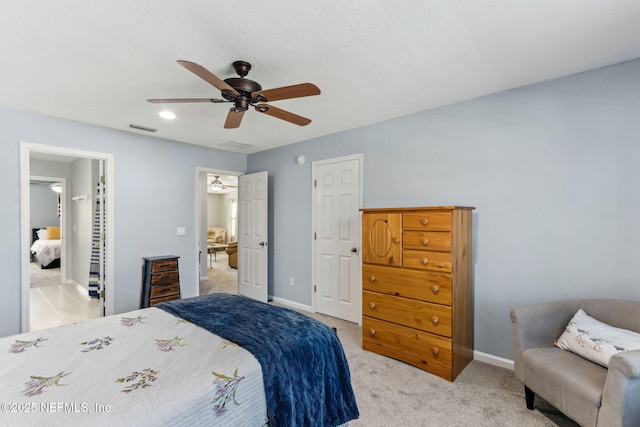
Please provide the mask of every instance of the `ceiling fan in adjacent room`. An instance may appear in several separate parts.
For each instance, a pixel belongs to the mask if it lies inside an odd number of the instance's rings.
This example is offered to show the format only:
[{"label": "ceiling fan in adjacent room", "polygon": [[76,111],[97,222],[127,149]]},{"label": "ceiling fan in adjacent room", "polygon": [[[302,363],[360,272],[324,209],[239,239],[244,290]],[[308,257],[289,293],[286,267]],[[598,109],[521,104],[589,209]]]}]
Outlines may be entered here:
[{"label": "ceiling fan in adjacent room", "polygon": [[219,176],[214,176],[214,180],[209,183],[209,187],[212,191],[216,192],[220,192],[224,190],[233,188],[237,188],[237,186],[233,185],[227,185],[222,182],[219,178],[221,177]]},{"label": "ceiling fan in adjacent room", "polygon": [[200,65],[193,62],[178,60],[178,64],[195,74],[221,91],[222,99],[214,98],[147,99],[152,103],[182,103],[201,102],[224,103],[229,102],[234,104],[228,114],[223,128],[238,128],[246,111],[251,107],[261,113],[301,126],[305,126],[312,122],[309,119],[265,103],[280,100],[319,95],[321,90],[311,82],[265,90],[256,82],[245,78],[251,69],[251,64],[245,61],[236,61],[232,63],[236,73],[241,77],[233,77],[222,80]]}]

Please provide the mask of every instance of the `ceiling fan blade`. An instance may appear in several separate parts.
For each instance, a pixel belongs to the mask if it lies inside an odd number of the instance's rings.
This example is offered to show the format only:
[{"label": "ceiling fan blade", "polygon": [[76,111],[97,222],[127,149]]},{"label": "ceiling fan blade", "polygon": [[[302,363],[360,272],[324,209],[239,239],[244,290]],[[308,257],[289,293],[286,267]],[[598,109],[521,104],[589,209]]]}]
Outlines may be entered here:
[{"label": "ceiling fan blade", "polygon": [[227,91],[239,96],[240,94],[232,87],[221,79],[216,76],[205,68],[200,65],[190,61],[178,60],[177,62],[182,66],[188,70],[195,74],[215,87],[222,91]]},{"label": "ceiling fan blade", "polygon": [[229,129],[233,128],[237,128],[239,127],[243,117],[245,111],[236,112],[233,108],[231,108],[228,113],[227,118],[223,127]]},{"label": "ceiling fan blade", "polygon": [[300,116],[282,109],[265,104],[258,104],[256,107],[256,111],[281,119],[300,126],[305,126],[312,122],[310,119]]},{"label": "ceiling fan blade", "polygon": [[301,84],[277,88],[253,92],[250,96],[255,97],[260,95],[266,99],[259,101],[263,102],[270,102],[279,100],[295,98],[318,95],[321,93],[318,87],[311,83],[305,83]]},{"label": "ceiling fan blade", "polygon": [[230,102],[224,99],[208,98],[181,98],[177,99],[148,99],[147,101],[151,103],[187,103],[206,102],[219,103]]}]

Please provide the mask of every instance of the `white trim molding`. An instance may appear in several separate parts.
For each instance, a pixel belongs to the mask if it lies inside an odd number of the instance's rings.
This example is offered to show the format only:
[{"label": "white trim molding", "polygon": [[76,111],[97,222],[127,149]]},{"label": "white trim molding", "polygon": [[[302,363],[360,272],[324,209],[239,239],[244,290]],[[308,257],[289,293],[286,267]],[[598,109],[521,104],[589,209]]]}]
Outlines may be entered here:
[{"label": "white trim molding", "polygon": [[473,351],[474,359],[475,360],[496,366],[508,369],[514,371],[514,361],[509,359],[504,358],[481,352],[477,351]]}]

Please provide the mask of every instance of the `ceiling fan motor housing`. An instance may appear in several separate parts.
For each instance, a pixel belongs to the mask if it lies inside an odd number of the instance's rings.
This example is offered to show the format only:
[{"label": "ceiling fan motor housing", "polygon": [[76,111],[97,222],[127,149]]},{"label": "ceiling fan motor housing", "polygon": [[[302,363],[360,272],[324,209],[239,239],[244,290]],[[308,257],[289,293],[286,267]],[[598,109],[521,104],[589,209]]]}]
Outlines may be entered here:
[{"label": "ceiling fan motor housing", "polygon": [[228,78],[223,81],[236,90],[241,96],[237,96],[231,92],[226,91],[222,91],[222,96],[227,100],[235,103],[235,111],[238,112],[247,110],[250,104],[251,104],[259,101],[252,99],[251,94],[258,91],[262,90],[261,85],[251,80],[242,77],[238,78]]}]

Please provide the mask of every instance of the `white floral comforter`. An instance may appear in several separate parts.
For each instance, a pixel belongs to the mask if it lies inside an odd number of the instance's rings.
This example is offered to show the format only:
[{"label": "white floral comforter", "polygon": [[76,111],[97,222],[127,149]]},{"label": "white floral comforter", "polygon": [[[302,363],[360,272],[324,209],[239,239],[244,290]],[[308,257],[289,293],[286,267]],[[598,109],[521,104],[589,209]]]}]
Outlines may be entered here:
[{"label": "white floral comforter", "polygon": [[262,426],[266,424],[266,404],[260,364],[248,351],[201,328],[156,308],[148,308],[127,313],[0,339],[0,419],[2,424],[16,426],[28,425],[41,426],[67,425],[167,426],[171,425]]},{"label": "white floral comforter", "polygon": [[34,241],[30,249],[35,256],[38,261],[42,266],[46,266],[56,259],[61,258],[61,240],[37,239],[39,240]]}]

